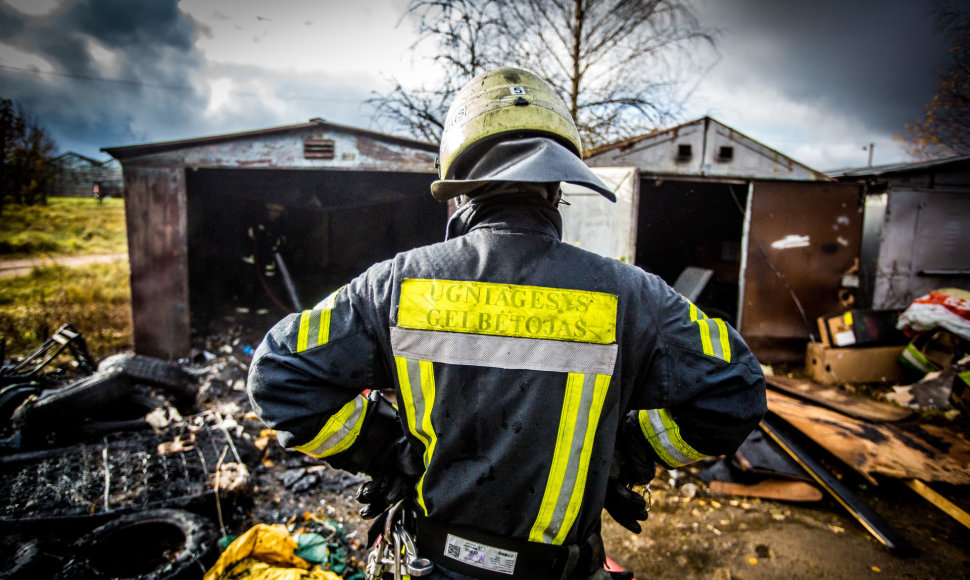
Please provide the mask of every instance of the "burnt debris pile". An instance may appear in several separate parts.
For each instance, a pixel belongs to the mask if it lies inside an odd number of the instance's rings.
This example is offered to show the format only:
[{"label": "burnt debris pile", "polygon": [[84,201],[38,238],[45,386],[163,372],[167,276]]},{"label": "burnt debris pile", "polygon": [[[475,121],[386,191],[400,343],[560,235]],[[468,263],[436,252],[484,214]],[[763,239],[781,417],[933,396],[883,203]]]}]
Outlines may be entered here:
[{"label": "burnt debris pile", "polygon": [[283,450],[252,413],[245,392],[249,348],[242,344],[237,334],[209,338],[190,360],[170,361],[128,353],[109,356],[97,363],[89,356],[82,335],[67,324],[26,358],[5,363],[0,371],[0,525],[6,532],[0,541],[0,578],[201,578],[231,539],[258,523],[287,524],[290,532],[310,531],[323,534],[330,560],[326,565],[349,578],[359,571],[361,525],[352,499],[361,478],[332,469],[305,456]]}]

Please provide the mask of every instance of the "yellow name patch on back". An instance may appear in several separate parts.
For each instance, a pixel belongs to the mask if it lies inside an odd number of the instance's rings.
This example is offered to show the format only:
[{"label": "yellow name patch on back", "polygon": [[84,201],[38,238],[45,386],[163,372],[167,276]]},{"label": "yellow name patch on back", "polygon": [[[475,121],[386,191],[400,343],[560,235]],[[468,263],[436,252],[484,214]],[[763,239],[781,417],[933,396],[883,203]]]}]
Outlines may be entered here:
[{"label": "yellow name patch on back", "polygon": [[402,284],[398,316],[398,326],[403,328],[581,342],[601,344],[613,344],[616,338],[617,296],[606,293],[556,288],[464,281],[413,279],[405,279]]}]

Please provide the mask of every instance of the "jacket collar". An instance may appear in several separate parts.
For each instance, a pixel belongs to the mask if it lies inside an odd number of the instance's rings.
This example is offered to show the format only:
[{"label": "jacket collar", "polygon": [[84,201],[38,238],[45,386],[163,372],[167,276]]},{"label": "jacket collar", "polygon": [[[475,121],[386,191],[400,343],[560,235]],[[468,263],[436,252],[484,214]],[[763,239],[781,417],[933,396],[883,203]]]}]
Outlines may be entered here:
[{"label": "jacket collar", "polygon": [[479,199],[473,199],[457,210],[449,220],[447,227],[446,240],[458,237],[475,230],[486,229],[545,235],[557,240],[562,240],[562,219],[558,210],[547,201],[534,193],[505,193],[494,197]]}]

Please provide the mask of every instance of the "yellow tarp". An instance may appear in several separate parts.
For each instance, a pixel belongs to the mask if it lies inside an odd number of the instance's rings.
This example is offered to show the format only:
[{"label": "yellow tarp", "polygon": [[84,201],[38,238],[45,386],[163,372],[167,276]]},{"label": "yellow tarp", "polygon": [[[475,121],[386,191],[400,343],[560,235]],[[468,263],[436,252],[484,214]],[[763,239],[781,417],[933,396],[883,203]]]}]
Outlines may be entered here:
[{"label": "yellow tarp", "polygon": [[332,572],[312,569],[311,563],[295,555],[298,546],[296,541],[282,525],[274,525],[258,524],[248,530],[229,545],[214,565],[205,575],[204,580],[341,580],[340,576]]}]

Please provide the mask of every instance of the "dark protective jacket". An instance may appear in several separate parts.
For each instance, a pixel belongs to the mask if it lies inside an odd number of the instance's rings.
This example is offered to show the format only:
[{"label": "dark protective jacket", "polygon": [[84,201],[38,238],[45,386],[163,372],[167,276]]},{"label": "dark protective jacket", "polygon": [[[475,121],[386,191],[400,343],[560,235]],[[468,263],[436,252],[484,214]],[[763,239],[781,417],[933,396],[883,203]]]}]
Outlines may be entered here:
[{"label": "dark protective jacket", "polygon": [[447,241],[409,251],[375,265],[309,311],[286,317],[271,330],[256,352],[249,378],[250,397],[259,416],[277,431],[281,444],[324,458],[347,452],[355,445],[367,404],[363,389],[395,389],[404,433],[423,455],[425,471],[414,491],[419,510],[428,518],[508,537],[549,544],[578,544],[598,529],[618,427],[626,412],[637,412],[642,436],[663,463],[674,468],[708,456],[734,452],[765,412],[764,380],[759,364],[736,332],[721,320],[709,318],[659,278],[638,268],[561,242],[561,219],[557,210],[536,196],[505,195],[491,201],[468,204],[451,219]]}]

